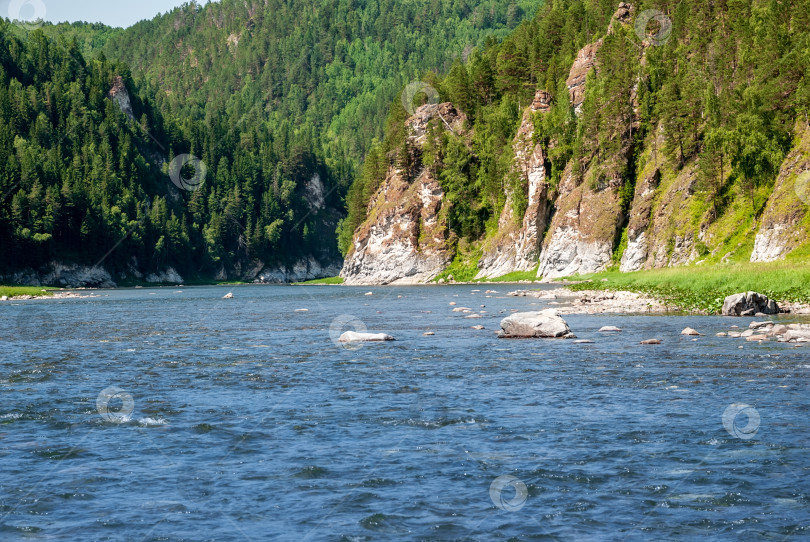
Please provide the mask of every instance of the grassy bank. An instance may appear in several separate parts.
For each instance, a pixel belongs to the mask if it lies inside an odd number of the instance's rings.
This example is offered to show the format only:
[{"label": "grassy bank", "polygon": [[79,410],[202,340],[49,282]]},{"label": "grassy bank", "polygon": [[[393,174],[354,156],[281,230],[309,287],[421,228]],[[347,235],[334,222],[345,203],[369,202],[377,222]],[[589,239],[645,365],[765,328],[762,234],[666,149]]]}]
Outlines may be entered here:
[{"label": "grassy bank", "polygon": [[337,276],[335,277],[330,277],[310,280],[308,281],[292,283],[295,285],[336,285],[343,284],[344,280],[342,277]]},{"label": "grassy bank", "polygon": [[54,294],[51,292],[57,288],[41,287],[13,286],[6,286],[0,285],[0,297],[6,296],[10,298],[14,297],[27,295],[34,296],[50,296]]},{"label": "grassy bank", "polygon": [[704,311],[710,313],[720,313],[725,296],[746,291],[756,291],[778,301],[810,303],[810,263],[806,261],[789,260],[767,263],[742,263],[670,268],[628,273],[609,271],[592,275],[570,278],[586,281],[570,287],[575,291],[591,289],[602,290],[625,290],[647,294],[689,311]]}]

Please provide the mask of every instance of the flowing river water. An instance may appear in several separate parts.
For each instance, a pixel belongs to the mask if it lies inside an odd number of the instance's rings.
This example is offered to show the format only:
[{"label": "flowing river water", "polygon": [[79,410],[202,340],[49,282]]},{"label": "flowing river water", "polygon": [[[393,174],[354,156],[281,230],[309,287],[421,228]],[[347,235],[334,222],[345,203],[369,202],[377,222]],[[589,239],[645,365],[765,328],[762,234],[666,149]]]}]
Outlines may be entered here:
[{"label": "flowing river water", "polygon": [[[810,349],[775,343],[749,343],[713,335],[752,320],[701,316],[565,316],[574,333],[594,344],[577,344],[569,340],[500,340],[495,335],[500,319],[513,310],[541,310],[545,301],[505,296],[510,285],[436,287],[237,286],[99,290],[94,298],[3,302],[0,309],[0,540],[119,541],[198,540],[800,540],[810,538]],[[361,328],[393,335],[397,341],[347,348],[333,340],[343,330]],[[696,339],[678,334],[687,325],[706,334]],[[598,333],[603,325],[620,326],[622,333]],[[469,307],[483,316],[475,319],[453,307]],[[639,340],[661,338],[661,346],[641,346]]]}]

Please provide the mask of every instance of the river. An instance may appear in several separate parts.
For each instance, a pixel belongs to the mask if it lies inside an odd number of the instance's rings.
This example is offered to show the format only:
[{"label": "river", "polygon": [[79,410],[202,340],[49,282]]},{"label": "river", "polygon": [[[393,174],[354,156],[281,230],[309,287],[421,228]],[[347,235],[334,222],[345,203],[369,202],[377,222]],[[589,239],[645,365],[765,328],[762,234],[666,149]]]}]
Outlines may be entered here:
[{"label": "river", "polygon": [[[501,340],[494,335],[501,317],[513,310],[543,309],[541,299],[506,297],[509,285],[437,287],[221,286],[96,291],[94,298],[9,302],[0,307],[0,538],[4,540],[114,541],[211,540],[797,540],[810,538],[810,354],[810,349],[775,343],[749,343],[713,335],[752,320],[702,316],[565,316],[574,333],[594,344],[577,344],[569,340]],[[397,341],[348,347],[334,340],[342,330],[361,329],[392,334]],[[696,339],[678,334],[687,325],[707,334]],[[603,325],[620,326],[622,333],[598,333]],[[641,346],[639,340],[661,338],[661,346]],[[470,307],[479,317],[451,310]]]}]

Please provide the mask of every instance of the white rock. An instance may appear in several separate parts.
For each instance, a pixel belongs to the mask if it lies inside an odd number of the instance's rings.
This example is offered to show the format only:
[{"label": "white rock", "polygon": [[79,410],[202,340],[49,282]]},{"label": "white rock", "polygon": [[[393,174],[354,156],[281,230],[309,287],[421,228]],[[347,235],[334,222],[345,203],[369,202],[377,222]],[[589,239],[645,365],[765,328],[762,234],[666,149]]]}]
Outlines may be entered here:
[{"label": "white rock", "polygon": [[573,338],[571,331],[564,319],[557,315],[556,311],[551,309],[538,312],[528,312],[512,314],[501,321],[501,331],[498,337],[505,338]]},{"label": "white rock", "polygon": [[771,321],[762,321],[760,322],[754,321],[749,324],[749,328],[752,329],[757,329],[771,325],[771,327],[775,323]]},{"label": "white rock", "polygon": [[681,331],[681,335],[695,336],[703,335],[702,334],[692,328],[688,327]]},{"label": "white rock", "polygon": [[600,331],[598,332],[621,332],[622,330],[623,329],[613,326],[604,326],[598,330]]},{"label": "white rock", "polygon": [[354,342],[373,342],[392,341],[396,340],[392,336],[382,333],[365,333],[350,331],[345,331],[339,338],[339,342],[343,343]]},{"label": "white rock", "polygon": [[232,299],[234,297],[232,293],[230,292],[223,296],[223,299]]}]

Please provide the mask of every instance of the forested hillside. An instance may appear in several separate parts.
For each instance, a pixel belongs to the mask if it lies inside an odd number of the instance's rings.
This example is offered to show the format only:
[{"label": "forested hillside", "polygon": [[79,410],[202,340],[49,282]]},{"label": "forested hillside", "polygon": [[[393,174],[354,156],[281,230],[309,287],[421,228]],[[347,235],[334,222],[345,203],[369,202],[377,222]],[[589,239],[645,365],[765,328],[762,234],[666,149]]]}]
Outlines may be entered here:
[{"label": "forested hillside", "polygon": [[[382,134],[386,112],[402,86],[430,69],[443,69],[491,36],[503,35],[533,13],[540,0],[504,3],[492,1],[342,2],[240,2],[226,0],[201,7],[192,3],[124,30],[80,23],[43,27],[32,32],[4,23],[0,115],[9,128],[2,133],[2,190],[9,195],[0,204],[0,233],[5,251],[0,262],[3,273],[38,268],[55,261],[92,265],[99,262],[116,276],[139,277],[173,268],[185,277],[275,280],[321,274],[341,261],[333,235],[349,184],[374,137]],[[179,190],[168,178],[171,159],[185,152],[199,158],[207,169],[206,180],[192,191]],[[118,76],[132,98],[133,121],[120,111],[110,94]]]},{"label": "forested hillside", "polygon": [[[434,114],[423,137],[414,135],[415,122],[398,102],[393,105],[385,140],[373,149],[349,195],[349,214],[341,230],[341,249],[350,256],[358,250],[368,259],[364,238],[379,214],[371,201],[394,176],[417,180],[427,173],[441,184],[441,209],[432,219],[443,221],[448,231],[448,257],[456,259],[451,269],[467,278],[483,273],[530,229],[539,230],[532,248],[511,262],[528,261],[545,277],[593,271],[621,265],[628,270],[688,263],[758,259],[753,243],[767,209],[782,206],[791,219],[776,226],[779,231],[802,227],[803,207],[772,198],[777,178],[795,176],[808,168],[804,154],[785,161],[792,149],[802,148],[810,100],[810,1],[641,1],[631,5],[611,0],[561,0],[549,3],[502,42],[474,52],[466,62],[457,61],[442,78],[431,81],[440,96],[468,118],[464,131],[450,129]],[[804,242],[791,239],[789,248],[775,251],[781,257]],[[799,202],[795,190],[782,190],[779,195]],[[531,205],[532,225],[522,222]],[[420,239],[407,249],[418,255]]]}]

